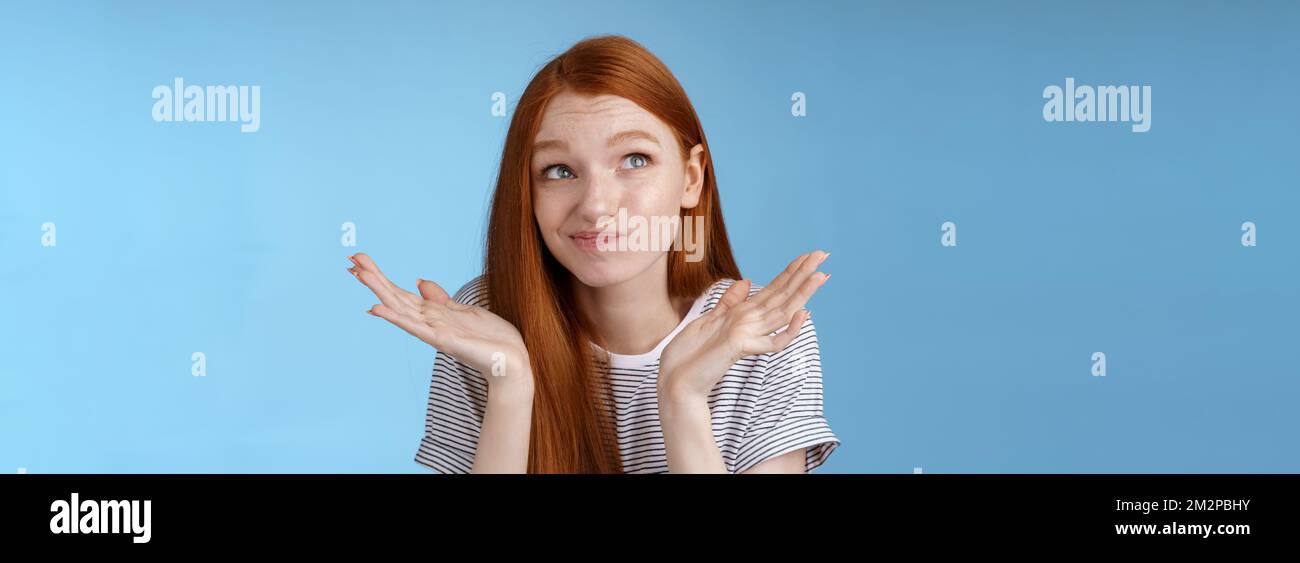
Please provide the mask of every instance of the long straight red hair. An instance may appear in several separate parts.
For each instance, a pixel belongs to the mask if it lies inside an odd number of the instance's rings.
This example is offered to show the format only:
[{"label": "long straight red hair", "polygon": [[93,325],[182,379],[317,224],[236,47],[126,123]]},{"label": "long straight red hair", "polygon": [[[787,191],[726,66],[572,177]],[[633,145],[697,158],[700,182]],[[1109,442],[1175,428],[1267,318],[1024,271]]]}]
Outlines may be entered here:
[{"label": "long straight red hair", "polygon": [[527,86],[515,108],[506,138],[489,217],[484,271],[491,310],[519,328],[529,353],[535,384],[528,468],[529,473],[619,473],[622,468],[613,420],[612,402],[592,343],[604,344],[576,310],[571,289],[572,275],[557,262],[544,243],[534,217],[531,166],[533,144],[548,102],[564,89],[584,95],[611,94],[630,100],[656,116],[673,129],[685,159],[694,145],[703,145],[704,178],[698,206],[681,211],[683,229],[700,217],[704,218],[703,260],[687,262],[685,252],[670,251],[666,283],[670,296],[695,298],[720,278],[741,278],[725,230],[709,148],[699,119],[682,86],[659,59],[634,40],[618,36],[601,36],[580,41],[542,67]]}]

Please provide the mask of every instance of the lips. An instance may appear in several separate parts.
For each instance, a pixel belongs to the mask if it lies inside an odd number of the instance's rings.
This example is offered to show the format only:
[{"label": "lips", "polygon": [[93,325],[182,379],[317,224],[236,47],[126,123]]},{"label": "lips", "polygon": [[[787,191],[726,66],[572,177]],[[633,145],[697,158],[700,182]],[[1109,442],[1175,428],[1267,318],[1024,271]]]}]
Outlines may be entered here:
[{"label": "lips", "polygon": [[583,231],[570,235],[569,237],[579,249],[586,251],[595,251],[606,250],[611,250],[615,248],[618,242],[619,235],[615,232],[595,231]]}]

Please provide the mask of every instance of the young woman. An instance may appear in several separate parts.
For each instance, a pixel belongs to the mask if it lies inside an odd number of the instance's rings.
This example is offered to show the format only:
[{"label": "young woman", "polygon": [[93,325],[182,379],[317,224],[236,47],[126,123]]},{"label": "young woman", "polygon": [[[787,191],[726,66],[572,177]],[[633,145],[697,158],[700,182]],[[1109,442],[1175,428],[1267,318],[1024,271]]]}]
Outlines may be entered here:
[{"label": "young woman", "polygon": [[[524,90],[508,129],[489,219],[484,273],[451,296],[433,281],[419,280],[418,294],[405,291],[388,280],[369,256],[357,253],[349,270],[382,301],[369,310],[437,349],[425,431],[415,460],[437,472],[722,473],[803,473],[822,464],[839,443],[823,415],[820,361],[815,331],[804,304],[830,276],[817,270],[828,254],[816,251],[798,257],[765,288],[741,279],[725,231],[711,157],[702,126],[683,88],[663,63],[633,40],[609,35],[581,41],[543,67]],[[667,241],[694,242],[696,248],[647,243],[660,239],[628,230],[664,219],[677,219]]]}]

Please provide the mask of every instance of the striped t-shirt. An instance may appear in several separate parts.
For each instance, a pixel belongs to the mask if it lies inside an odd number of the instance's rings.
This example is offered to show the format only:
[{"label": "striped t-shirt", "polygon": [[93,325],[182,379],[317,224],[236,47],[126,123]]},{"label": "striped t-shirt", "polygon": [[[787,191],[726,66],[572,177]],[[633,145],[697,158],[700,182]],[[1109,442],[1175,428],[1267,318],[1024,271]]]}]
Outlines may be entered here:
[{"label": "striped t-shirt", "polygon": [[[773,353],[745,357],[733,365],[708,395],[714,437],[729,472],[739,473],[782,454],[806,447],[805,466],[807,472],[823,464],[839,443],[823,414],[823,391],[819,350],[814,326],[810,317],[787,348]],[[683,321],[651,351],[640,355],[610,354],[605,375],[610,379],[622,466],[626,473],[667,473],[668,467],[657,401],[657,380],[660,352],[688,323],[714,308],[722,294],[735,280],[726,279],[715,283],[697,299]],[[428,400],[425,429],[414,460],[438,473],[468,473],[473,465],[478,438],[486,408],[488,383],[481,374],[441,351],[436,355]],[[453,298],[458,302],[487,308],[487,291],[481,275],[462,287]],[[751,296],[762,287],[751,286]]]}]

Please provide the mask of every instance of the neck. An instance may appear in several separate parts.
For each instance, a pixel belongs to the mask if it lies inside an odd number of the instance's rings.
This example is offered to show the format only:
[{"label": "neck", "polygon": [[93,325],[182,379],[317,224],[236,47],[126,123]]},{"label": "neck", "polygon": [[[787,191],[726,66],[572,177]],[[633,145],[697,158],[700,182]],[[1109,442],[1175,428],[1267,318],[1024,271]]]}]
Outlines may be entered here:
[{"label": "neck", "polygon": [[604,349],[617,354],[635,355],[649,352],[680,324],[694,301],[684,298],[674,299],[669,296],[667,281],[667,263],[666,254],[639,276],[618,284],[597,288],[588,286],[575,279],[573,285],[575,301],[580,310],[593,325],[592,330],[604,340]]}]

